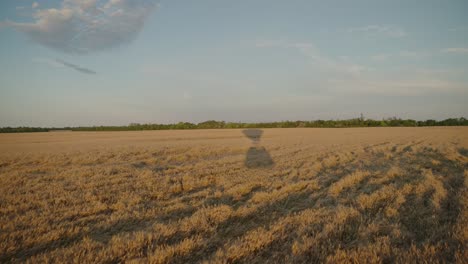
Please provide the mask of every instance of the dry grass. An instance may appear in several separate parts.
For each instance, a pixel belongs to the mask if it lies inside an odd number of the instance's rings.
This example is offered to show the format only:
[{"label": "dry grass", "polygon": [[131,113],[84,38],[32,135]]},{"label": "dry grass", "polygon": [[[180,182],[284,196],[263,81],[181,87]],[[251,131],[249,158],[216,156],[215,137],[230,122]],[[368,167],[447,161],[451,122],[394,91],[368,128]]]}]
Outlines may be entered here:
[{"label": "dry grass", "polygon": [[76,133],[48,133],[0,135],[0,262],[58,262],[87,263],[117,262],[152,263],[244,263],[314,263],[319,262],[372,263],[407,262],[432,263],[466,263],[468,238],[468,128],[376,128],[372,129],[283,129],[265,130],[255,152],[250,151],[253,143],[239,130]]},{"label": "dry grass", "polygon": [[354,187],[369,176],[370,174],[369,172],[365,171],[356,171],[351,174],[346,176],[345,176],[335,183],[330,186],[329,190],[329,194],[334,197],[336,197],[342,192],[347,189]]}]

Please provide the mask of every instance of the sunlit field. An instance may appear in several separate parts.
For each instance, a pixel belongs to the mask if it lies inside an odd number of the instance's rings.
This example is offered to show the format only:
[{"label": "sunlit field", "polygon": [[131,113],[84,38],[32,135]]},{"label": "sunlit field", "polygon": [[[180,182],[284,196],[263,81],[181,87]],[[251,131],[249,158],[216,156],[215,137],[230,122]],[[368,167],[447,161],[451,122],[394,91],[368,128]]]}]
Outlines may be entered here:
[{"label": "sunlit field", "polygon": [[63,132],[8,134],[0,134],[0,262],[63,262],[86,263],[118,262],[167,263],[281,263],[352,262],[386,263],[445,262],[466,263],[468,256],[468,127],[433,127],[426,128],[273,129],[112,132]]}]

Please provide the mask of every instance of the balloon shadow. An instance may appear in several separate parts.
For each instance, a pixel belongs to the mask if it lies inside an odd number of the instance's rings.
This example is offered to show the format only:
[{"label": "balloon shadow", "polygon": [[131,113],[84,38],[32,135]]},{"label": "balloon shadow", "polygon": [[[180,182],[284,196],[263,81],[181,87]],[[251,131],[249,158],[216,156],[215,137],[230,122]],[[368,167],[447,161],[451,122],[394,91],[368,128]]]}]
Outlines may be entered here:
[{"label": "balloon shadow", "polygon": [[274,162],[267,150],[262,146],[260,146],[260,139],[263,133],[263,131],[259,129],[247,129],[243,131],[244,135],[249,138],[252,142],[253,146],[250,147],[246,154],[245,165],[248,168],[270,168],[274,166]]}]

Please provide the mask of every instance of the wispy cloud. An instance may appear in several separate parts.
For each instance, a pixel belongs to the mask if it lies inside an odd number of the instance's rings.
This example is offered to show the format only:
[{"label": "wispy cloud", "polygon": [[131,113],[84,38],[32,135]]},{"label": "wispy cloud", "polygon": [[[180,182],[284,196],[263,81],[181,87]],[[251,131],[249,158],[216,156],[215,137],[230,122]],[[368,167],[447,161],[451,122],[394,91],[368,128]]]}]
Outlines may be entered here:
[{"label": "wispy cloud", "polygon": [[331,89],[340,93],[363,94],[367,95],[372,94],[376,94],[390,96],[416,96],[431,93],[464,92],[466,86],[462,83],[439,78],[407,77],[400,76],[401,79],[396,79],[383,76],[367,76],[364,78],[356,79],[351,81],[340,79],[330,80]]},{"label": "wispy cloud", "polygon": [[283,40],[257,40],[255,43],[255,47],[260,48],[288,48],[307,49],[311,49],[315,47],[312,43],[304,42],[291,42]]},{"label": "wispy cloud", "polygon": [[53,49],[69,53],[82,54],[99,51],[118,46],[131,41],[136,37],[143,27],[147,18],[158,6],[156,0],[110,0],[106,1],[90,0],[63,0],[59,8],[39,9],[36,2],[31,5],[34,11],[32,17],[35,21],[31,23],[23,23],[7,21],[6,24],[27,35],[34,41],[40,44]]},{"label": "wispy cloud", "polygon": [[97,74],[96,72],[90,69],[79,66],[59,59],[54,60],[58,63],[62,64],[62,65],[75,70],[81,73],[86,74]]},{"label": "wispy cloud", "polygon": [[450,32],[466,32],[468,29],[468,27],[466,26],[459,26],[455,27],[451,27],[447,29]]},{"label": "wispy cloud", "polygon": [[369,69],[367,67],[352,62],[347,59],[341,58],[333,58],[329,56],[324,55],[313,43],[307,42],[298,42],[276,41],[261,40],[255,43],[255,47],[260,48],[277,48],[294,49],[300,52],[307,58],[316,66],[320,68],[328,71],[339,72],[346,75],[351,76],[359,75],[362,72]]},{"label": "wispy cloud", "polygon": [[347,33],[353,33],[371,35],[380,35],[393,38],[399,38],[407,36],[408,34],[405,30],[396,26],[390,25],[367,25],[369,26],[359,27],[349,28]]},{"label": "wispy cloud", "polygon": [[65,68],[65,66],[61,63],[60,63],[53,59],[41,57],[34,57],[33,59],[32,57],[32,62],[37,63],[43,64],[53,68]]},{"label": "wispy cloud", "polygon": [[422,58],[429,57],[433,54],[432,53],[427,51],[399,51],[401,52],[389,53],[383,53],[370,56],[372,60],[379,61],[384,61],[390,59],[402,58],[407,59],[418,59]]},{"label": "wispy cloud", "polygon": [[459,47],[457,48],[447,48],[442,50],[442,52],[447,53],[453,53],[464,54],[468,54],[468,47]]},{"label": "wispy cloud", "polygon": [[53,68],[60,69],[70,68],[84,74],[89,74],[93,75],[98,73],[90,69],[82,67],[72,63],[70,63],[60,59],[53,59],[41,57],[36,57],[32,59],[33,62],[43,64]]},{"label": "wispy cloud", "polygon": [[183,99],[186,100],[191,100],[192,98],[192,96],[189,92],[185,91],[183,93]]},{"label": "wispy cloud", "polygon": [[287,43],[283,40],[257,40],[255,43],[255,47],[260,48],[267,48],[280,47],[284,47],[286,44]]},{"label": "wispy cloud", "polygon": [[388,59],[393,56],[390,54],[384,53],[380,53],[382,54],[376,54],[371,56],[371,59],[377,61],[383,61]]},{"label": "wispy cloud", "polygon": [[[389,72],[387,68],[384,70],[353,62],[349,57],[337,58],[327,55],[311,43],[292,42],[280,41],[258,41],[255,46],[258,48],[292,48],[297,50],[302,53],[309,63],[314,74],[310,77],[317,76],[317,86],[325,90],[327,94],[352,95],[369,95],[373,94],[386,95],[406,95],[410,96],[431,93],[462,92],[466,92],[466,84],[455,80],[449,76],[452,71],[444,72],[440,71],[436,74],[426,71],[421,71],[417,69],[395,69]],[[427,56],[431,54],[423,51],[403,51],[393,54],[385,54],[377,55],[376,59],[386,59],[391,56],[408,57],[416,57]]]}]

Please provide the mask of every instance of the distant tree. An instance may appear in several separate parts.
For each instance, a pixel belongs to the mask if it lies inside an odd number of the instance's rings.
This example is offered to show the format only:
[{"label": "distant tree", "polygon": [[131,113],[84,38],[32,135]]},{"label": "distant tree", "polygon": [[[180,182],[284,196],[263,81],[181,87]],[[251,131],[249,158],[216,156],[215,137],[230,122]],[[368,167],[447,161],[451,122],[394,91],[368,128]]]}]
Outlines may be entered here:
[{"label": "distant tree", "polygon": [[46,132],[52,130],[92,131],[123,131],[146,130],[159,130],[182,129],[200,129],[243,128],[293,128],[297,127],[322,128],[366,127],[385,127],[390,126],[394,127],[401,126],[409,127],[420,126],[468,126],[468,121],[465,117],[457,118],[450,118],[440,121],[431,119],[423,121],[418,121],[410,119],[402,119],[394,117],[387,119],[378,120],[366,119],[362,114],[359,118],[344,120],[326,120],[304,121],[288,121],[261,123],[228,122],[211,120],[195,124],[187,122],[181,122],[174,124],[146,124],[132,123],[127,126],[102,126],[80,127],[50,128],[26,127],[4,127],[0,128],[0,133]]},{"label": "distant tree", "polygon": [[205,129],[209,129],[224,128],[226,122],[222,121],[209,120],[209,121],[202,122],[197,125],[197,128]]}]

